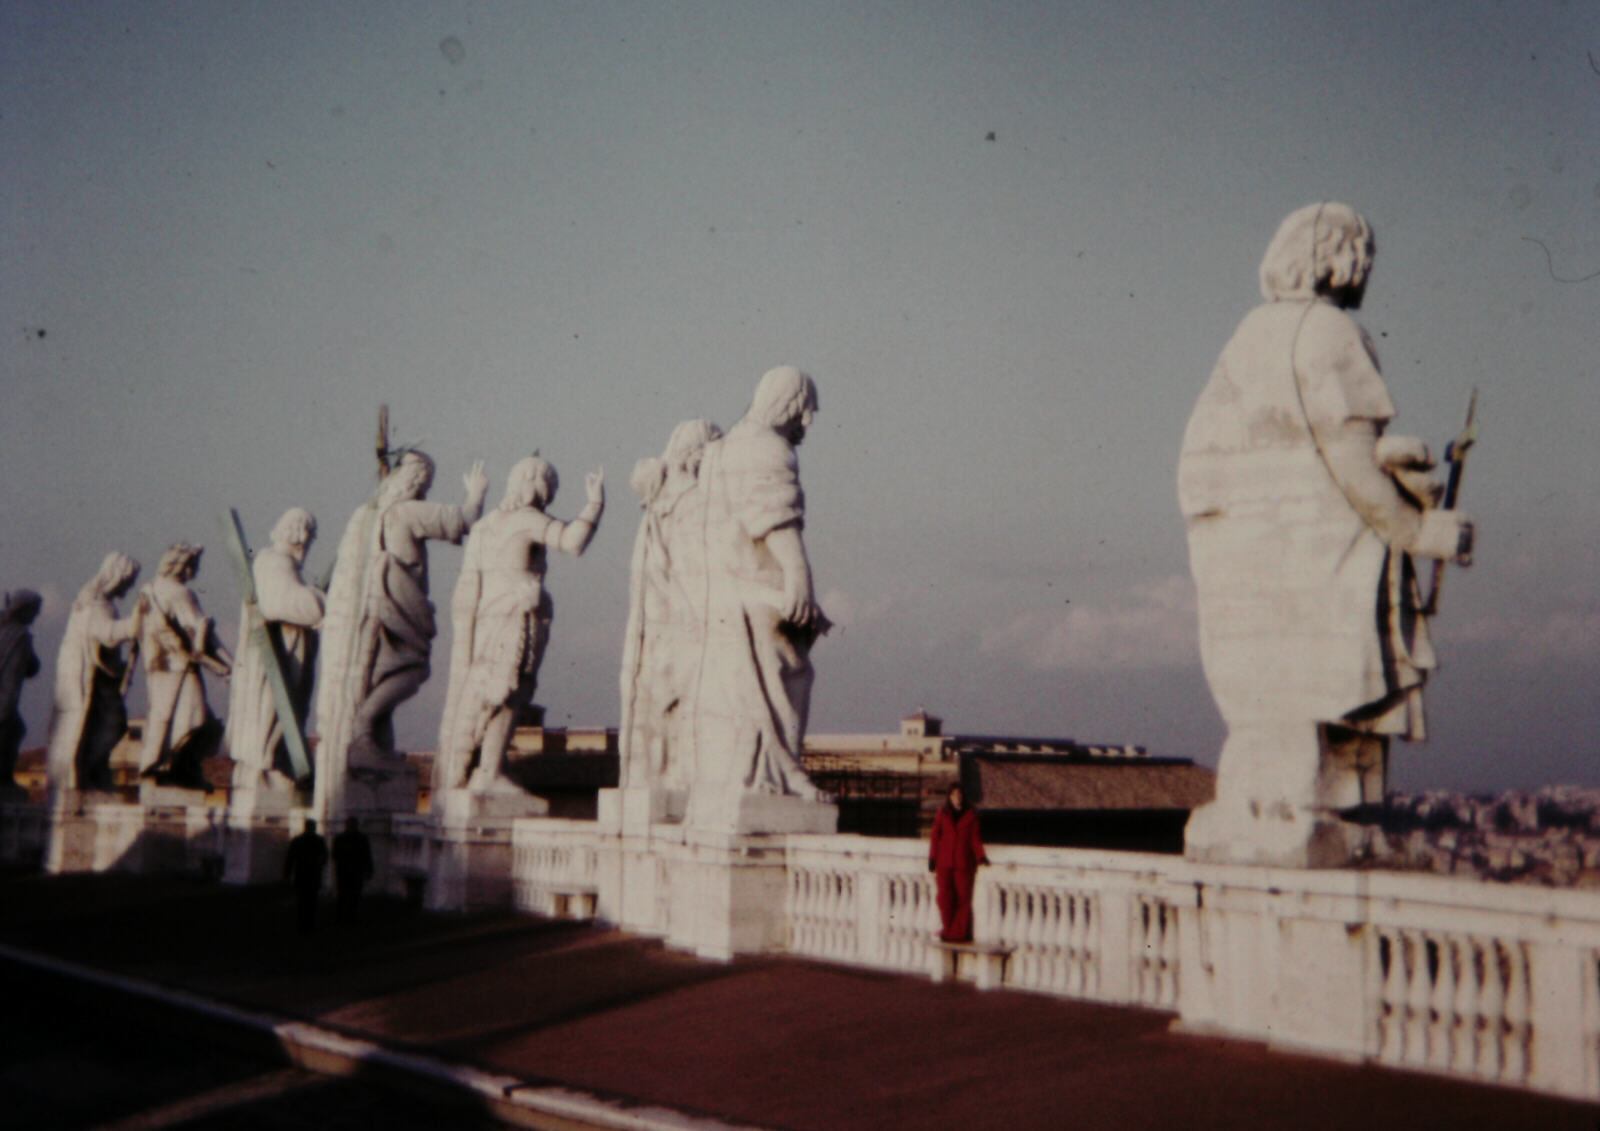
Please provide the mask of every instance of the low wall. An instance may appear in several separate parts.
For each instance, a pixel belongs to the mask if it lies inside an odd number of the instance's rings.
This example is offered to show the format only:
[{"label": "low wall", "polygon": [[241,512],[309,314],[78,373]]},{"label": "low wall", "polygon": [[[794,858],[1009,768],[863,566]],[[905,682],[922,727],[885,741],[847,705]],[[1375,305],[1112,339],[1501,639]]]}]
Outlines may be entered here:
[{"label": "low wall", "polygon": [[[1259,1039],[1280,1047],[1500,1083],[1586,1099],[1600,1099],[1600,891],[1562,890],[1413,874],[1349,871],[1302,871],[1196,864],[1172,856],[1087,850],[992,847],[975,889],[977,941],[1012,948],[1003,983],[1009,988],[1171,1011],[1185,1029]],[[784,842],[784,951],[816,959],[921,975],[929,971],[938,918],[925,843],[850,836],[790,836]],[[522,821],[516,825],[513,886],[518,907],[548,914],[565,892],[600,889],[600,916],[630,927],[607,903],[607,860],[625,841],[583,821]],[[654,903],[673,906],[672,870],[664,869]]]}]

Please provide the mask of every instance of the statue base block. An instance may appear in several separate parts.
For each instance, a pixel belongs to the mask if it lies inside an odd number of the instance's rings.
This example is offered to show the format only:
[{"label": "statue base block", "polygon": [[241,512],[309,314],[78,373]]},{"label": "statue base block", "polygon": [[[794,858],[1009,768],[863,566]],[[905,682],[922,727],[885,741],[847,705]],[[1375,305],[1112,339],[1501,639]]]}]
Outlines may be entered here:
[{"label": "statue base block", "polygon": [[601,789],[598,798],[598,825],[608,831],[621,831],[644,834],[652,825],[681,823],[686,815],[687,790],[651,787],[635,788]]},{"label": "statue base block", "polygon": [[739,955],[782,951],[788,944],[787,854],[791,846],[805,843],[803,836],[743,834],[698,830],[679,825],[655,825],[644,835],[619,835],[610,831],[599,832],[595,839],[597,901],[598,917],[632,931],[661,937],[669,945],[709,959],[725,961]]},{"label": "statue base block", "polygon": [[527,793],[475,793],[464,790],[447,790],[433,795],[423,904],[428,910],[464,912],[509,909],[513,904],[512,851],[512,827],[515,820],[540,817],[548,812],[548,802]]},{"label": "statue base block", "polygon": [[281,882],[289,840],[303,827],[305,810],[296,811],[295,796],[292,790],[275,791],[264,789],[245,794],[236,793],[227,814],[226,846],[222,881],[231,885],[254,885]]},{"label": "statue base block", "polygon": [[417,813],[420,792],[417,768],[401,756],[379,762],[352,766],[344,783],[338,813],[324,815],[329,831],[343,827],[343,818],[347,815],[363,816],[367,814],[408,815]]},{"label": "statue base block", "polygon": [[139,783],[139,804],[146,808],[177,808],[206,807],[206,794],[204,790],[144,780]]},{"label": "statue base block", "polygon": [[740,796],[734,813],[731,831],[739,835],[788,834],[834,835],[837,831],[839,809],[833,803],[815,801],[795,796],[745,793]]},{"label": "statue base block", "polygon": [[[218,876],[222,873],[224,824],[220,812],[199,804],[149,804],[124,802],[111,795],[67,790],[57,794],[51,801],[51,826],[44,867],[51,873],[116,871],[144,874],[179,872]],[[161,800],[193,801],[197,791],[180,791],[184,796]]]}]

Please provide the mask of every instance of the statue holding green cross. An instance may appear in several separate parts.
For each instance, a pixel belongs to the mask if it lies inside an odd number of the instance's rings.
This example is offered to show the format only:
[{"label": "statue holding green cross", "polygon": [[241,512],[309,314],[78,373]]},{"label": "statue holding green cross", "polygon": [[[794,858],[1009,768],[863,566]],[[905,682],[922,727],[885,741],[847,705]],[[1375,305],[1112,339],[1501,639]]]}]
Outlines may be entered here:
[{"label": "statue holding green cross", "polygon": [[235,763],[234,791],[250,796],[262,792],[289,794],[295,782],[306,783],[312,773],[304,734],[320,626],[324,610],[323,594],[303,580],[301,572],[307,550],[316,534],[316,519],[301,507],[286,510],[272,530],[269,545],[250,555],[237,512],[233,512],[226,539],[244,598],[241,615],[240,652],[232,685],[227,735],[228,748]]}]

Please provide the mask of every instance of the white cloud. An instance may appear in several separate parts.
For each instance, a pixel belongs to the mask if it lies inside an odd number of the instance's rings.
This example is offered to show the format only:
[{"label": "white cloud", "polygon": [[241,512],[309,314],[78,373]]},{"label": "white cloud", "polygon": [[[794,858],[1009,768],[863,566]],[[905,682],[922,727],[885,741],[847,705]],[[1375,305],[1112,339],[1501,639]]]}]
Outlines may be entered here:
[{"label": "white cloud", "polygon": [[1188,577],[1173,575],[1158,581],[1134,585],[1124,597],[1105,605],[1075,604],[1059,610],[1026,612],[1002,627],[986,630],[981,637],[980,651],[989,655],[1012,655],[1033,668],[1044,670],[1080,667],[1142,668],[1191,665],[1198,662],[1194,588]]}]

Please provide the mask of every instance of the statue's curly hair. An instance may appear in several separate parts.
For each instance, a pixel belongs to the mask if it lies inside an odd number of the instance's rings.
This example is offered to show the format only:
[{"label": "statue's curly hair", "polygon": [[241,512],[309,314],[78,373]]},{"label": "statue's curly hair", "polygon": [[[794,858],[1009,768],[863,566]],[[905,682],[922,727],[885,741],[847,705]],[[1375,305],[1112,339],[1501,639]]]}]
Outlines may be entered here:
[{"label": "statue's curly hair", "polygon": [[1262,296],[1270,301],[1305,298],[1363,283],[1376,253],[1375,237],[1369,224],[1351,207],[1342,203],[1326,202],[1304,206],[1289,215],[1280,225],[1258,269]]}]

